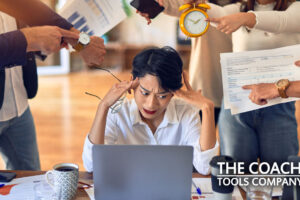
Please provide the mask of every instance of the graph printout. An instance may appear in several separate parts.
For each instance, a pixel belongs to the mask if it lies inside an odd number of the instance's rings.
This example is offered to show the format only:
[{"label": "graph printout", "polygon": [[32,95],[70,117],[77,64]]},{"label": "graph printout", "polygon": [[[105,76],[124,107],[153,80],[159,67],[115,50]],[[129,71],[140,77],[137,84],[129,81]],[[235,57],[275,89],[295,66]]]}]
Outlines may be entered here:
[{"label": "graph printout", "polygon": [[111,29],[119,23],[126,18],[126,14],[123,8],[121,0],[68,0],[63,7],[59,11],[60,15],[69,21],[74,27],[82,32],[87,32],[91,37],[92,35],[101,36]]}]

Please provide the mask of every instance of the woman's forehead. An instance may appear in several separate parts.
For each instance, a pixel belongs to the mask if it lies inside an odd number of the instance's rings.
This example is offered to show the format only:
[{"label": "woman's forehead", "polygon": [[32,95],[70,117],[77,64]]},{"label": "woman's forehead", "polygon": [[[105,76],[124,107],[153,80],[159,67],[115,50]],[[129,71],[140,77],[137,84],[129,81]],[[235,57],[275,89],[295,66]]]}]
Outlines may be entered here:
[{"label": "woman's forehead", "polygon": [[152,75],[148,74],[143,77],[139,78],[140,87],[144,90],[149,92],[160,93],[166,93],[167,91],[161,87],[161,86],[158,80],[157,76]]}]

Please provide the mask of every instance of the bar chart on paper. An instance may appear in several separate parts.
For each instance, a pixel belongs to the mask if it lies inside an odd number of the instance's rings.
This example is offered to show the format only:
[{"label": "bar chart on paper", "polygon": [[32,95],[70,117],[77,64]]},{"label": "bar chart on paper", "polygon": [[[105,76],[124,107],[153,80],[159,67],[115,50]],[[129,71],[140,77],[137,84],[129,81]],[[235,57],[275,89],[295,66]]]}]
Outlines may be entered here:
[{"label": "bar chart on paper", "polygon": [[79,1],[73,0],[69,0],[63,7],[60,11],[60,14],[70,22],[74,27],[82,32],[87,32],[90,36],[95,35],[100,36],[104,34],[111,29],[116,25],[126,18],[126,15],[123,8],[121,1],[117,0],[83,0]]}]

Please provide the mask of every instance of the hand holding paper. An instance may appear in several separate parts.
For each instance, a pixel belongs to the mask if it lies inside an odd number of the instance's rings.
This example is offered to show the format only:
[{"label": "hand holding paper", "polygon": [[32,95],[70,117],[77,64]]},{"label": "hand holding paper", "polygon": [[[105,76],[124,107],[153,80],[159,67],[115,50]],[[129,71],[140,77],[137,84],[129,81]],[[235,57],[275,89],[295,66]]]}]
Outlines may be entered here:
[{"label": "hand holding paper", "polygon": [[[236,114],[258,109],[276,104],[288,102],[297,100],[294,98],[286,98],[288,99],[276,98],[265,102],[264,99],[272,98],[276,97],[275,91],[273,87],[274,83],[280,79],[287,79],[291,81],[300,80],[300,68],[294,66],[295,61],[300,60],[300,44],[291,46],[268,50],[253,51],[232,53],[225,53],[221,54],[222,77],[224,96],[224,103],[225,109],[231,109],[231,114]],[[272,85],[255,86],[252,87],[253,90],[244,90],[242,87],[246,85],[260,84],[258,83],[269,83]],[[252,103],[253,102],[261,104],[259,105]]]}]

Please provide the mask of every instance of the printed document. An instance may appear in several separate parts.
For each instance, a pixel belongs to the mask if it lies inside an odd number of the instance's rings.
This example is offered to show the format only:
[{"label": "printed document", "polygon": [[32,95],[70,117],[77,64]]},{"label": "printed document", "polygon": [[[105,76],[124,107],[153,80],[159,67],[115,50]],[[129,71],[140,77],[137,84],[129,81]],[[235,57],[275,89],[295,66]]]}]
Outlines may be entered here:
[{"label": "printed document", "polygon": [[60,15],[67,19],[74,27],[82,32],[86,32],[90,35],[94,35],[101,36],[107,32],[119,23],[126,18],[126,14],[123,8],[121,0],[79,0],[81,1],[75,0],[68,0],[63,7],[59,11]]},{"label": "printed document", "polygon": [[248,97],[251,90],[246,90],[242,89],[243,85],[263,83],[274,83],[280,79],[288,79],[291,81],[300,80],[300,67],[296,67],[293,63],[297,60],[300,60],[300,45],[295,45],[268,50],[251,51],[232,53],[221,53],[221,63],[223,84],[224,102],[225,109],[231,109],[231,114],[236,114],[258,109],[278,104],[297,100],[297,98],[286,98],[288,99],[277,98],[272,100],[268,100],[268,104],[263,106],[252,103]]}]

